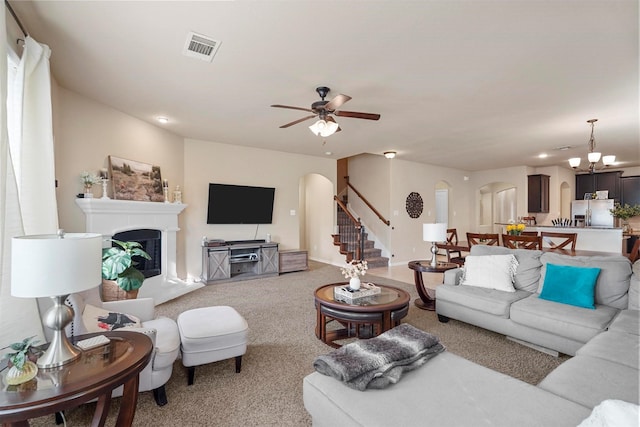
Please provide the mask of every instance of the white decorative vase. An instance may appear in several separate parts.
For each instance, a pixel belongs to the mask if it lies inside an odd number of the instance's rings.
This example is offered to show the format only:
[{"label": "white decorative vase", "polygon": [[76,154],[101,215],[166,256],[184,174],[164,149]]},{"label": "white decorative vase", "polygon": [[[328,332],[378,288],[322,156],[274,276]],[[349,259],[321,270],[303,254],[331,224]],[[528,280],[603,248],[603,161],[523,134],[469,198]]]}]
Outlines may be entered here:
[{"label": "white decorative vase", "polygon": [[353,277],[355,278],[351,278],[349,282],[349,288],[353,290],[359,290],[361,285],[361,282],[359,277]]}]

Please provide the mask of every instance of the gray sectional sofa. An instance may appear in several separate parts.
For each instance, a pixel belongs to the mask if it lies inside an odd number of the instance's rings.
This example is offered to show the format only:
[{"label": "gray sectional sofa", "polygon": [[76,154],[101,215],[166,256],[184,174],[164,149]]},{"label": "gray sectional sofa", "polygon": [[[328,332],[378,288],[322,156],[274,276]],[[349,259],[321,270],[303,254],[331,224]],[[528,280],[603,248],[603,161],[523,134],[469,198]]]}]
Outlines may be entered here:
[{"label": "gray sectional sofa", "polygon": [[[574,356],[553,371],[536,387],[476,364],[446,351],[440,354],[415,371],[409,372],[397,383],[385,389],[361,392],[347,387],[335,379],[314,372],[303,379],[303,400],[315,426],[387,426],[392,425],[415,426],[576,426],[589,417],[595,407],[604,401],[610,402],[623,401],[639,405],[639,388],[640,318],[638,292],[640,288],[640,261],[633,266],[633,276],[630,262],[623,257],[566,257],[556,254],[500,248],[473,247],[471,255],[506,254],[513,253],[519,261],[515,282],[515,292],[509,292],[459,285],[460,271],[451,271],[436,292],[436,308],[439,316],[459,319],[549,349]],[[572,265],[598,265],[601,269],[595,292],[595,310],[540,299],[538,290],[545,277],[546,263]]]}]

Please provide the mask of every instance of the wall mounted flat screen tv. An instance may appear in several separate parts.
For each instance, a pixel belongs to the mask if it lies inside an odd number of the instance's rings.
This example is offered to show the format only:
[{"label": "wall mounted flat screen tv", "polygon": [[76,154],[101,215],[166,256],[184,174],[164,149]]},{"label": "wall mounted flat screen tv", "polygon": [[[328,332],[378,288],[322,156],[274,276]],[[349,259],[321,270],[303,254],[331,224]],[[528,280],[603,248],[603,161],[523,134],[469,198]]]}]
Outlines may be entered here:
[{"label": "wall mounted flat screen tv", "polygon": [[207,224],[271,224],[273,211],[275,188],[222,184],[210,183],[209,188],[208,203]]}]

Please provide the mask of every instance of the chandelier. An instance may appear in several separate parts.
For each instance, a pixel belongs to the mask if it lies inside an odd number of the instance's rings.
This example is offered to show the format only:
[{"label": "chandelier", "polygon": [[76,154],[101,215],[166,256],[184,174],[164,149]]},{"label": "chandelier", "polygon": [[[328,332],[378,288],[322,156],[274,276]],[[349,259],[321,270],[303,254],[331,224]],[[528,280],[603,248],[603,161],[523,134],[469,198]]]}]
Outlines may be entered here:
[{"label": "chandelier", "polygon": [[594,137],[594,123],[599,119],[591,119],[586,122],[591,124],[591,133],[588,145],[588,151],[587,158],[589,165],[587,169],[578,169],[582,159],[578,157],[568,159],[570,165],[574,170],[587,171],[592,174],[594,171],[605,168],[615,163],[615,155],[608,155],[602,156],[602,167],[596,167],[601,158],[601,153],[595,151],[596,144]]}]

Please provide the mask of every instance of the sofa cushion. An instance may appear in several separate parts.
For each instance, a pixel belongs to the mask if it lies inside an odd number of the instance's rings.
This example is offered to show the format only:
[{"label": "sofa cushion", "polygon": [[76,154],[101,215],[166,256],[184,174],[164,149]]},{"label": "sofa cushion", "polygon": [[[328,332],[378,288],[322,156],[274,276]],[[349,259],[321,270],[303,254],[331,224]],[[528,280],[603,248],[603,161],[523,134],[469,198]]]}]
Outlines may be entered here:
[{"label": "sofa cushion", "polygon": [[538,290],[538,294],[542,289],[546,272],[546,264],[549,263],[557,265],[567,265],[581,267],[596,267],[602,269],[596,282],[595,295],[595,303],[609,306],[620,309],[626,309],[628,306],[628,292],[630,283],[631,271],[631,264],[628,258],[620,255],[602,256],[571,256],[550,252],[544,252],[540,258],[543,265]]},{"label": "sofa cushion", "polygon": [[636,404],[639,404],[639,381],[638,370],[615,362],[589,356],[576,356],[566,361],[553,371],[540,383],[538,387],[587,407],[592,408],[607,399],[617,399]]},{"label": "sofa cushion", "polygon": [[597,335],[577,351],[575,355],[584,355],[604,359],[637,369],[640,367],[640,336],[611,330]]},{"label": "sofa cushion", "polygon": [[470,255],[465,258],[464,272],[460,284],[462,285],[479,287],[499,290],[507,292],[516,292],[513,283],[518,263],[513,253],[506,255],[494,255],[476,256]]},{"label": "sofa cushion", "polygon": [[541,263],[540,258],[543,252],[538,250],[513,249],[497,246],[475,245],[470,248],[470,255],[495,255],[514,254],[518,262],[514,284],[515,289],[531,292],[536,292],[539,284]]},{"label": "sofa cushion", "polygon": [[534,294],[526,298],[513,303],[510,312],[510,317],[513,322],[526,326],[585,343],[599,333],[604,331],[618,312],[615,308],[598,304],[594,310],[587,309],[540,299],[538,295]]},{"label": "sofa cushion", "polygon": [[528,291],[517,290],[514,292],[506,292],[492,289],[461,285],[453,285],[443,284],[436,287],[436,301],[441,300],[445,300],[461,306],[509,319],[510,307],[513,302],[526,298],[531,295]]},{"label": "sofa cushion", "polygon": [[547,300],[590,309],[595,309],[594,300],[594,294],[596,281],[600,272],[600,268],[588,267],[579,267],[558,265],[547,263],[544,285],[540,294],[540,298]]},{"label": "sofa cushion", "polygon": [[636,335],[640,335],[640,311],[636,310],[622,310],[616,317],[609,327],[609,331],[616,331]]},{"label": "sofa cushion", "polygon": [[620,400],[612,399],[607,399],[594,408],[590,416],[577,426],[580,427],[598,427],[621,426],[636,426],[640,417],[640,410],[639,406],[631,403]]}]

